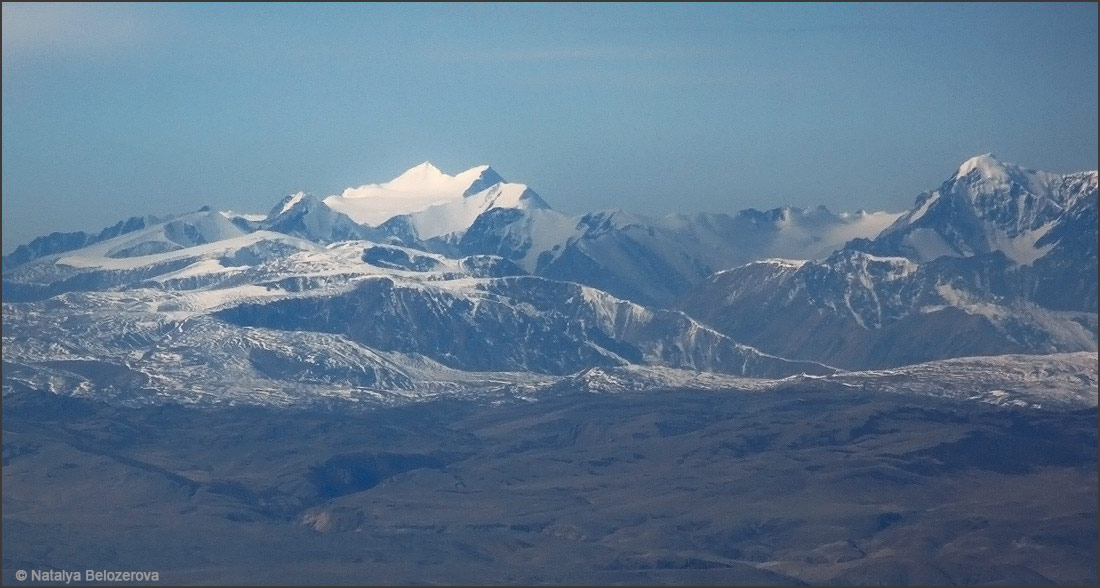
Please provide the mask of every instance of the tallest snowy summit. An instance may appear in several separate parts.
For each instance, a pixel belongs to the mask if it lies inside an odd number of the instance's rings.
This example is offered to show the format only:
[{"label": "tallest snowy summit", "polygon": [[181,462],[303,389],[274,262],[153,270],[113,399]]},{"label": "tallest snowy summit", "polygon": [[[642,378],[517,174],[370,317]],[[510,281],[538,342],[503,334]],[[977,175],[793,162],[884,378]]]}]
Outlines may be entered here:
[{"label": "tallest snowy summit", "polygon": [[476,166],[453,176],[444,173],[430,162],[426,161],[409,169],[390,181],[378,184],[366,184],[345,189],[341,194],[330,196],[324,200],[326,205],[349,216],[355,222],[371,226],[376,226],[396,216],[424,211],[431,207],[464,199],[506,181],[488,165]]}]

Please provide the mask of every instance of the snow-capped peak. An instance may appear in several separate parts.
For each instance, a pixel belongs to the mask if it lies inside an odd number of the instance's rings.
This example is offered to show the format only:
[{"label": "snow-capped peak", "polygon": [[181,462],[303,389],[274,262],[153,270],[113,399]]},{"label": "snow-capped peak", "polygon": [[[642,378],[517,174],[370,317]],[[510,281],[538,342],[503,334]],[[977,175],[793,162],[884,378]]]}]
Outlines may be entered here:
[{"label": "snow-capped peak", "polygon": [[[488,165],[479,165],[452,176],[442,172],[430,162],[426,161],[411,168],[392,180],[377,186],[392,191],[406,193],[412,195],[424,194],[457,195],[463,196],[479,192],[497,183],[505,182],[503,178]],[[370,195],[362,192],[363,188],[377,185],[369,184],[356,189],[350,188],[344,192],[344,197],[361,197]]]},{"label": "snow-capped peak", "polygon": [[303,190],[285,197],[271,210],[268,216],[273,217],[283,213],[292,208],[302,200],[307,195]]},{"label": "snow-capped peak", "polygon": [[1052,250],[1052,241],[1042,239],[1080,202],[1086,203],[1089,196],[1095,200],[1095,187],[1090,188],[1087,174],[1056,174],[1028,169],[998,160],[994,155],[988,153],[970,158],[961,165],[952,177],[938,189],[920,195],[913,208],[879,236],[872,248],[875,252],[903,256],[923,262],[945,256],[966,257],[998,251],[1016,263],[1026,267]]},{"label": "snow-capped peak", "polygon": [[447,190],[453,182],[454,178],[444,173],[428,161],[411,168],[392,180],[382,185],[392,190],[410,192],[443,191]]},{"label": "snow-capped peak", "polygon": [[955,173],[955,177],[962,177],[977,169],[984,175],[988,171],[995,171],[1002,166],[1000,161],[997,156],[990,153],[984,153],[965,160]]},{"label": "snow-capped peak", "polygon": [[962,163],[955,174],[955,178],[961,178],[975,172],[982,178],[997,180],[1003,180],[1007,178],[1008,172],[1006,165],[999,160],[991,153],[987,153],[970,158]]},{"label": "snow-capped peak", "polygon": [[1065,204],[1060,198],[1058,185],[1067,176],[1023,168],[1017,165],[999,160],[992,154],[987,153],[969,159],[963,163],[949,181],[954,184],[951,191],[973,202],[991,198],[998,202],[1014,197],[1009,186],[1014,185],[1032,195],[1042,198],[1052,198],[1060,204]]},{"label": "snow-capped peak", "polygon": [[464,197],[471,196],[500,183],[505,183],[504,178],[500,176],[497,172],[487,165],[480,165],[460,173],[455,176],[456,182],[460,185],[466,185],[467,187],[463,193]]},{"label": "snow-capped peak", "polygon": [[330,196],[323,201],[333,209],[346,214],[358,223],[376,226],[396,216],[423,211],[431,207],[462,199],[479,193],[504,182],[503,178],[487,165],[474,167],[453,176],[443,172],[429,162],[424,162],[408,170],[392,180],[381,184],[367,184],[357,187],[348,188],[339,195]]}]

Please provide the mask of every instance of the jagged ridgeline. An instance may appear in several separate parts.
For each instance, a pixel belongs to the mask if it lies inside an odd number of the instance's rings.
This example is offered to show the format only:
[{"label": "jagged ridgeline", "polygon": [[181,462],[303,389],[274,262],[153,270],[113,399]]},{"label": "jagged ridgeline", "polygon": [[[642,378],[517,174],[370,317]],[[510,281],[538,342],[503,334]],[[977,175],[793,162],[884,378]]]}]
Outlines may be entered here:
[{"label": "jagged ridgeline", "polygon": [[95,233],[54,233],[22,246],[4,259],[5,387],[154,398],[176,395],[212,400],[232,396],[268,403],[294,403],[306,398],[368,398],[530,390],[587,370],[623,370],[615,381],[681,382],[677,369],[753,378],[813,376],[970,356],[1095,352],[1097,327],[1097,172],[1060,175],[1028,170],[985,155],[968,160],[940,187],[919,196],[909,212],[834,213],[822,207],[646,217],[615,210],[570,216],[557,212],[527,185],[508,182],[486,165],[449,176],[426,162],[383,184],[367,184],[323,198],[299,192],[282,199],[266,214],[249,215],[207,209],[165,217],[136,217]]}]

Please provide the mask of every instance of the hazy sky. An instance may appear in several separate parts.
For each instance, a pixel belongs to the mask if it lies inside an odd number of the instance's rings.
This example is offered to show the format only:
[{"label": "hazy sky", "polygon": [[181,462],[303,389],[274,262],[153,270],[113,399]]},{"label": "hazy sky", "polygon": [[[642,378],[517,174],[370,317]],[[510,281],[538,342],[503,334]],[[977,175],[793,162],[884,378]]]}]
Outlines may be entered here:
[{"label": "hazy sky", "polygon": [[303,189],[324,196],[361,183],[384,181],[426,159],[450,173],[488,162],[508,180],[528,183],[559,211],[623,208],[649,214],[677,211],[731,212],[747,207],[824,204],[835,210],[906,208],[920,191],[937,186],[971,155],[988,152],[1026,166],[1060,172],[1097,168],[1097,5],[411,5],[42,5],[3,3],[2,189],[4,250],[51,230],[98,229],[130,215],[185,212],[206,204],[223,209],[265,213],[282,195]]}]

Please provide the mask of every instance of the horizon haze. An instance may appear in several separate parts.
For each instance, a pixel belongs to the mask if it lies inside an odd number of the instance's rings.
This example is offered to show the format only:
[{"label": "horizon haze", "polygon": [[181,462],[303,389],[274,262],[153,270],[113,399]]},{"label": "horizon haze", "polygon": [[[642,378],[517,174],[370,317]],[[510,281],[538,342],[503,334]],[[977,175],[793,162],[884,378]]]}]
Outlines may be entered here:
[{"label": "horizon haze", "polygon": [[833,210],[904,210],[969,156],[989,152],[1026,166],[1063,173],[1097,168],[1097,5],[637,5],[159,5],[3,3],[3,250],[53,231],[98,230],[129,214],[173,214],[207,205],[259,213],[283,196],[304,190],[322,197],[393,176],[424,159],[452,172],[487,162],[508,178],[527,183],[557,209],[570,214],[613,207],[644,214],[826,205]]}]

